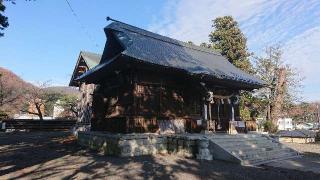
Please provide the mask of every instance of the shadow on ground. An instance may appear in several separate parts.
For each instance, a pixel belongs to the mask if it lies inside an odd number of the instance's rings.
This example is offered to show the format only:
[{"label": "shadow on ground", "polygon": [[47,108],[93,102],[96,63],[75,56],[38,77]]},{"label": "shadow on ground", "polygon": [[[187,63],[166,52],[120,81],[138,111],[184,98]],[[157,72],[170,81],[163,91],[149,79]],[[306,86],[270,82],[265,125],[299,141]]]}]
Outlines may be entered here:
[{"label": "shadow on ground", "polygon": [[0,176],[3,175],[38,164],[42,164],[48,161],[61,157],[65,155],[70,154],[77,152],[80,148],[76,146],[74,138],[67,132],[35,132],[25,133],[20,132],[16,133],[6,133],[0,134]]},{"label": "shadow on ground", "polygon": [[100,155],[96,152],[87,151],[77,146],[74,138],[68,132],[32,132],[30,133],[22,133],[0,134],[0,179],[13,179],[17,178],[44,179],[52,178],[63,179],[88,179],[105,178],[132,179],[231,179],[317,179],[320,175],[310,172],[304,172],[280,168],[266,167],[246,167],[219,161],[200,161],[192,159],[183,158],[171,155],[143,156],[139,157],[125,158],[109,157]]}]

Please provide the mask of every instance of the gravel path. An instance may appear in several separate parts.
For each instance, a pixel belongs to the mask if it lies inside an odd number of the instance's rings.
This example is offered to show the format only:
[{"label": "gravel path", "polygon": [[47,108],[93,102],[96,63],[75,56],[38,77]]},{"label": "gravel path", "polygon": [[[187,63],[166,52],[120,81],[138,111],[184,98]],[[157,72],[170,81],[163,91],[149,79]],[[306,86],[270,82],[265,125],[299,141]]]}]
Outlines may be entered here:
[{"label": "gravel path", "polygon": [[318,179],[319,175],[314,173],[270,167],[246,167],[234,164],[218,161],[201,161],[183,158],[171,155],[143,156],[144,157],[125,158],[109,157],[101,155],[95,152],[89,152],[77,146],[74,137],[66,132],[30,132],[28,133],[12,133],[8,134],[0,133],[0,179],[99,179],[181,179],[185,180],[194,179],[257,179],[270,179],[274,180],[279,179]]}]

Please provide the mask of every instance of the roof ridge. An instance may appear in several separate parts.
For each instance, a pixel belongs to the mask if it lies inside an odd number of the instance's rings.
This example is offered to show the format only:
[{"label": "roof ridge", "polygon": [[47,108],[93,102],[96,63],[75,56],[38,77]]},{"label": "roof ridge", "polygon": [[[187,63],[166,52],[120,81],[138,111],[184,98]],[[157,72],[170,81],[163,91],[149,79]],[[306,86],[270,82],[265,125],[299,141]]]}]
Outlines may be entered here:
[{"label": "roof ridge", "polygon": [[88,53],[100,56],[103,56],[101,54],[93,52],[82,50],[81,49],[80,53]]},{"label": "roof ridge", "polygon": [[[189,44],[188,43],[169,37],[165,36],[149,31],[146,30],[129,24],[117,21],[110,24],[116,23],[114,24],[122,24],[126,26],[130,26],[139,30],[142,31],[146,32],[146,33],[142,33],[122,26],[121,28],[125,29],[125,30],[139,34],[144,36],[158,40],[164,42],[168,43],[173,44],[191,49],[203,52],[220,56],[222,56],[221,54],[209,48],[198,46],[199,45]],[[164,39],[159,38],[146,34],[148,33],[153,34],[157,36],[160,36],[164,38]],[[172,41],[176,41],[179,42],[179,43],[174,42]],[[164,40],[166,39],[170,39],[168,40]]]}]

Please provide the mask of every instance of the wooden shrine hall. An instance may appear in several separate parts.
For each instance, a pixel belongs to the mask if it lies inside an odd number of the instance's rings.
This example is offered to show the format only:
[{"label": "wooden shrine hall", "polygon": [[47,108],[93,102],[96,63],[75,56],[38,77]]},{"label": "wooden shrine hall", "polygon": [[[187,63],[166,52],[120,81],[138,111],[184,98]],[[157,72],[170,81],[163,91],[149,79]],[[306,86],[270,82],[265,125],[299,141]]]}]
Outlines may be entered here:
[{"label": "wooden shrine hall", "polygon": [[149,132],[172,133],[195,133],[203,131],[228,131],[230,121],[241,121],[239,115],[239,90],[246,90],[250,91],[264,86],[264,82],[242,71],[234,66],[224,57],[211,49],[188,44],[177,40],[154,33],[117,21],[110,24],[104,29],[107,39],[105,47],[99,63],[95,66],[84,71],[75,71],[70,84],[95,84],[92,98],[91,131],[105,131],[119,133],[142,133]]}]

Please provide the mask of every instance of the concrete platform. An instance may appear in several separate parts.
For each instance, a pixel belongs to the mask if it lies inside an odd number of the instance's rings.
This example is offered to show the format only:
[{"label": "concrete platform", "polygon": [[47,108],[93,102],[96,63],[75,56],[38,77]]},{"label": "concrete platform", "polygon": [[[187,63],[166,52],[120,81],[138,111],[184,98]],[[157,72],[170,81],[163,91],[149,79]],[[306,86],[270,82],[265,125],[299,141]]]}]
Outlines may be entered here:
[{"label": "concrete platform", "polygon": [[99,151],[106,155],[125,157],[139,156],[144,155],[165,154],[167,153],[172,154],[172,153],[188,157],[196,157],[199,151],[199,146],[198,148],[199,141],[206,140],[208,135],[200,134],[172,134],[164,135],[151,133],[135,134],[114,134],[106,132],[79,132],[77,141],[79,145],[95,150]]},{"label": "concrete platform", "polygon": [[257,165],[267,163],[271,161],[281,160],[296,157],[299,153],[289,148],[284,146],[280,143],[269,137],[258,134],[239,134],[235,135],[216,133],[218,134],[167,134],[165,135],[149,133],[139,134],[113,134],[105,132],[79,132],[78,137],[78,144],[91,149],[99,151],[106,155],[125,157],[129,157],[146,155],[165,154],[174,154],[186,157],[209,160],[216,159],[244,165]]}]

